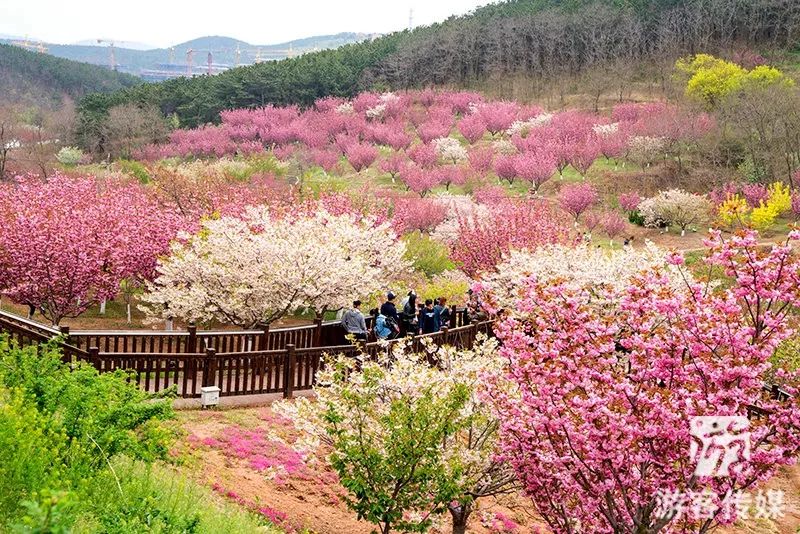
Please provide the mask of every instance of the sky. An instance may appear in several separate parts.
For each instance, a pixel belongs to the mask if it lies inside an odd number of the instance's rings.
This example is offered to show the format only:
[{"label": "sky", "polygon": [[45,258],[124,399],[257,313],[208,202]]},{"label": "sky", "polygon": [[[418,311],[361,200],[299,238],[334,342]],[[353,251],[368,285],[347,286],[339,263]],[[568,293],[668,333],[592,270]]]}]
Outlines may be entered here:
[{"label": "sky", "polygon": [[405,29],[409,22],[409,10],[413,9],[413,26],[441,21],[454,14],[459,15],[491,2],[487,0],[327,0],[248,1],[242,0],[212,1],[138,0],[0,0],[0,33],[63,44],[98,38],[145,43],[159,47],[165,47],[206,35],[219,35],[236,38],[254,44],[274,44],[308,36],[346,32],[383,33]]}]

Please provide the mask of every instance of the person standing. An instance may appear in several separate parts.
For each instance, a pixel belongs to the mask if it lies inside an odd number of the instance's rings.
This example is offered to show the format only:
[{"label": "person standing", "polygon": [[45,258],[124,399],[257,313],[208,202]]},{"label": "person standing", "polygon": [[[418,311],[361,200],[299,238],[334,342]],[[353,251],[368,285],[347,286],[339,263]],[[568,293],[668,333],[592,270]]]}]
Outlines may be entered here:
[{"label": "person standing", "polygon": [[431,299],[426,299],[424,308],[420,311],[418,320],[419,324],[420,333],[425,334],[436,333],[439,329],[438,315],[434,309],[433,302]]},{"label": "person standing", "polygon": [[441,328],[450,328],[451,313],[450,309],[446,306],[447,301],[446,297],[439,297],[436,301],[434,308],[438,316],[438,321]]},{"label": "person standing", "polygon": [[403,323],[404,331],[407,333],[415,332],[417,329],[417,308],[416,301],[417,295],[412,289],[408,294],[405,304],[404,304],[401,318]]},{"label": "person standing", "polygon": [[380,308],[380,314],[385,317],[386,326],[392,331],[392,335],[389,337],[397,337],[400,332],[400,319],[394,302],[396,295],[391,291],[389,291],[386,296],[387,301],[383,303]]},{"label": "person standing", "polygon": [[367,331],[365,319],[363,314],[359,308],[361,304],[361,300],[355,300],[353,303],[353,308],[345,312],[342,317],[341,323],[347,335],[351,335],[359,340],[366,340],[368,331]]}]

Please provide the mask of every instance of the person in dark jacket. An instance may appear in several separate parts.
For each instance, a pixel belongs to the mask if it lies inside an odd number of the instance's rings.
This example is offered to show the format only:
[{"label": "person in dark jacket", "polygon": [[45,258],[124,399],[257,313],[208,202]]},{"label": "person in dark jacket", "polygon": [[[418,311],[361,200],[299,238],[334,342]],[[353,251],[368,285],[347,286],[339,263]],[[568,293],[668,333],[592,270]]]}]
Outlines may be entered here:
[{"label": "person in dark jacket", "polygon": [[421,334],[427,334],[437,332],[439,329],[439,318],[433,306],[433,302],[430,298],[425,301],[425,307],[420,312],[418,321]]},{"label": "person in dark jacket", "polygon": [[397,295],[390,291],[387,294],[387,300],[380,306],[380,314],[386,317],[386,325],[393,331],[393,335],[390,337],[396,337],[399,333],[400,318],[397,311],[394,301]]},{"label": "person in dark jacket", "polygon": [[417,330],[417,326],[416,322],[417,316],[416,294],[413,290],[408,292],[408,297],[403,307],[402,314],[402,319],[405,332],[412,333]]},{"label": "person in dark jacket", "polygon": [[439,297],[436,301],[434,308],[438,316],[440,328],[450,327],[450,323],[451,313],[450,309],[446,306],[447,300],[445,297]]}]

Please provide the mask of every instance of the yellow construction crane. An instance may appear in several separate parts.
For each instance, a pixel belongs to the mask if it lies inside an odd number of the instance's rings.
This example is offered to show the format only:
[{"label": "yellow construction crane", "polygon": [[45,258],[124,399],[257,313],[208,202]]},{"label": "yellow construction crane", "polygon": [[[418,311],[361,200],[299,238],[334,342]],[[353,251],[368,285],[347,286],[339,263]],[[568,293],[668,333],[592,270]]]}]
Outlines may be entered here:
[{"label": "yellow construction crane", "polygon": [[114,41],[107,40],[103,39],[96,39],[98,44],[109,43],[109,60],[111,69],[116,71],[117,67],[115,57],[115,45]]}]

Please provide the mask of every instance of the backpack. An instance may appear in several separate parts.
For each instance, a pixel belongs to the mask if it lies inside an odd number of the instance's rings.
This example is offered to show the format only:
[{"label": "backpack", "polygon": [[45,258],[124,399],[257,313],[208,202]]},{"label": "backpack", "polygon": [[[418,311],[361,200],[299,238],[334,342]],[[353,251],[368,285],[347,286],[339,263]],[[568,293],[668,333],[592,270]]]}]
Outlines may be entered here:
[{"label": "backpack", "polygon": [[386,316],[385,320],[385,324],[387,328],[388,328],[394,333],[399,333],[400,329],[398,324],[396,320],[392,317],[388,316]]}]

